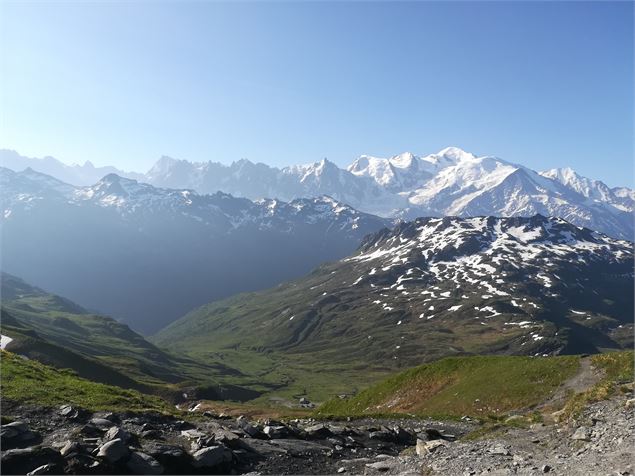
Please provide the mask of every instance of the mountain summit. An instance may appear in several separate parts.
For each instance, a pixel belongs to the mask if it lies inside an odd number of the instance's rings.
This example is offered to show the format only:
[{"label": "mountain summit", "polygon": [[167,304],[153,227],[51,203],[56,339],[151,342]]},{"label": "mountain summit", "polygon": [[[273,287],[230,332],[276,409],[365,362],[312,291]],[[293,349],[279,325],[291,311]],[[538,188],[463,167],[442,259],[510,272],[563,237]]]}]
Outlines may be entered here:
[{"label": "mountain summit", "polygon": [[195,163],[163,156],[146,174],[127,174],[108,168],[80,167],[60,168],[54,159],[23,159],[13,151],[0,151],[0,165],[5,164],[17,171],[29,166],[36,170],[48,172],[66,182],[85,185],[85,178],[101,171],[100,177],[110,172],[163,188],[192,190],[202,194],[212,194],[219,191],[247,199],[275,198],[286,202],[299,198],[327,195],[358,210],[387,218],[412,219],[421,216],[531,216],[538,213],[547,216],[557,216],[577,225],[601,231],[617,238],[632,239],[635,231],[631,214],[635,211],[635,191],[625,187],[611,188],[599,181],[583,177],[568,168],[539,172],[494,156],[474,154],[457,147],[447,147],[436,153],[420,156],[407,152],[385,158],[363,155],[343,169],[327,159],[304,165],[289,166],[281,169],[243,159],[227,165],[211,161]]}]

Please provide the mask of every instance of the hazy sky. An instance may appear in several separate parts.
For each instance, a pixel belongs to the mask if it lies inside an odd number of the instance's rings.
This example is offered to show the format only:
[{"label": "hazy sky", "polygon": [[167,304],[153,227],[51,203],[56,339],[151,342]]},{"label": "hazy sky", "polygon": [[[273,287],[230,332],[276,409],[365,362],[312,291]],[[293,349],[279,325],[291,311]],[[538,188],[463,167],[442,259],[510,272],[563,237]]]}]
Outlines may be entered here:
[{"label": "hazy sky", "polygon": [[585,175],[605,180],[610,185],[633,185],[633,2],[360,3],[288,3],[148,2],[5,2],[1,2],[2,114],[0,145],[30,156],[52,155],[66,162],[92,161],[145,172],[161,154],[198,161],[210,159],[228,163],[243,157],[276,165],[310,162],[326,157],[343,166],[362,153],[386,156],[408,151],[424,155],[453,144],[478,154],[491,154],[538,169],[570,165]]}]

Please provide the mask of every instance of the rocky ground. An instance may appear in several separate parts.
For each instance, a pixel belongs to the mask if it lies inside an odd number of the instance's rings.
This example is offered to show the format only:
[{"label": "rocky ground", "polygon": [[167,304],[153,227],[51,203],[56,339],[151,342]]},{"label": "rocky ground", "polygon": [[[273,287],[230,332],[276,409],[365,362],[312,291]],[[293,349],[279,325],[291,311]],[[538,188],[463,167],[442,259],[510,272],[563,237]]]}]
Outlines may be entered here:
[{"label": "rocky ground", "polygon": [[2,474],[339,474],[427,474],[462,475],[501,474],[632,475],[635,443],[635,421],[631,394],[591,405],[575,422],[551,425],[536,424],[528,428],[512,428],[474,440],[463,438],[479,425],[473,421],[446,422],[413,420],[369,420],[333,422],[318,422],[313,420],[257,421],[207,413],[191,412],[188,421],[158,414],[92,413],[68,406],[52,410],[35,407],[13,406],[3,401],[3,416],[15,416],[15,420],[2,426]]}]

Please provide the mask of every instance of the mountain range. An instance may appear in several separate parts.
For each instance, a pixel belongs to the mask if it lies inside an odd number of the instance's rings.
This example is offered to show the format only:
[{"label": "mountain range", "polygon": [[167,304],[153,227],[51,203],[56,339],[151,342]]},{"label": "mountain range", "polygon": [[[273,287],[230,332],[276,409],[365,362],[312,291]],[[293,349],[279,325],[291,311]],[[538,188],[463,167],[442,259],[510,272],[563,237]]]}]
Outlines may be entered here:
[{"label": "mountain range", "polygon": [[388,225],[390,221],[357,211],[328,197],[299,199],[288,202],[272,199],[253,201],[219,192],[211,195],[200,195],[190,190],[161,189],[110,173],[92,186],[77,187],[30,169],[19,172],[0,167],[0,198],[2,234],[3,271],[16,275],[33,284],[69,298],[86,308],[122,319],[135,330],[147,333],[154,332],[195,307],[238,292],[265,288],[304,274],[323,262],[341,258],[354,250],[365,235]]},{"label": "mountain range", "polygon": [[[530,216],[538,213],[547,216],[557,216],[577,225],[597,230],[617,238],[632,239],[634,231],[632,215],[635,207],[635,191],[625,187],[609,187],[600,181],[583,177],[568,168],[538,172],[493,156],[478,156],[450,146],[437,153],[423,156],[405,153],[388,158],[381,158],[363,155],[344,170],[326,159],[311,164],[277,168],[243,159],[227,165],[212,161],[196,163],[163,156],[146,174],[122,172],[107,167],[108,171],[160,187],[178,189],[190,189],[202,194],[221,192],[251,199],[272,198],[289,201],[299,198],[327,195],[358,210],[383,217],[409,219],[421,216]],[[17,171],[29,167],[76,185],[89,185],[101,179],[107,168],[96,169],[88,162],[82,166],[67,166],[50,158],[40,160],[21,158],[16,152],[4,150],[0,152],[0,164]]]},{"label": "mountain range", "polygon": [[240,362],[256,362],[276,356],[290,368],[309,361],[323,372],[330,368],[333,374],[357,368],[370,372],[411,366],[450,355],[495,354],[547,355],[594,352],[631,347],[633,327],[633,243],[614,239],[558,218],[536,217],[420,218],[368,236],[357,251],[345,259],[323,265],[305,277],[265,291],[240,295],[205,305],[167,327],[151,339],[156,345],[195,356],[222,356],[224,364],[241,370]]}]

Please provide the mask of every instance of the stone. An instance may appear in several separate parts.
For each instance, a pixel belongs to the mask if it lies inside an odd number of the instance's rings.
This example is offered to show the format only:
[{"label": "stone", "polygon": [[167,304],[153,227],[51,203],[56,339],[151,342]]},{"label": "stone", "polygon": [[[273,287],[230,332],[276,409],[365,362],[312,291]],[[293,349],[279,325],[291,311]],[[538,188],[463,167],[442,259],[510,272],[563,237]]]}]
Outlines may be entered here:
[{"label": "stone", "polygon": [[511,454],[508,448],[501,444],[496,444],[488,449],[489,453],[494,455],[509,456]]},{"label": "stone", "polygon": [[337,469],[337,473],[340,474],[346,472],[346,468],[342,467],[340,467]]},{"label": "stone", "polygon": [[27,446],[31,446],[37,443],[37,440],[41,440],[39,434],[33,431],[31,431],[26,423],[19,421],[10,423],[0,426],[0,440],[3,449],[8,449]]},{"label": "stone", "polygon": [[198,468],[207,468],[214,467],[231,460],[231,451],[228,456],[228,450],[223,446],[212,446],[200,449],[192,454],[192,457],[194,461],[194,466]]},{"label": "stone", "polygon": [[447,441],[440,439],[428,441],[420,439],[418,439],[416,445],[416,454],[420,456],[430,453],[432,453],[442,446],[447,446]]},{"label": "stone", "polygon": [[395,437],[394,433],[386,429],[386,430],[371,431],[368,436],[371,439],[389,442],[395,441]]},{"label": "stone", "polygon": [[321,424],[316,424],[318,425],[313,425],[305,428],[304,430],[306,433],[307,437],[317,439],[324,439],[332,435],[332,432],[325,425]]},{"label": "stone", "polygon": [[141,452],[132,452],[126,464],[127,469],[135,474],[148,475],[158,475],[163,473],[164,469],[163,467],[156,459],[149,455]]},{"label": "stone", "polygon": [[66,456],[74,453],[78,453],[81,449],[80,445],[78,442],[69,440],[65,444],[62,448],[61,447],[60,453],[62,456]]},{"label": "stone", "polygon": [[19,434],[29,431],[28,425],[24,422],[19,421],[15,421],[4,425],[2,425],[2,429],[11,429],[15,431]]},{"label": "stone", "polygon": [[115,439],[106,443],[99,448],[97,455],[103,458],[111,463],[115,463],[119,461],[128,455],[129,450],[125,443],[120,439]]},{"label": "stone", "polygon": [[194,452],[206,447],[213,446],[215,442],[214,436],[203,436],[205,437],[198,438],[190,443],[190,451]]},{"label": "stone", "polygon": [[48,464],[42,465],[27,473],[27,476],[44,475],[50,475],[59,474],[60,470],[59,469],[59,465],[50,463]]},{"label": "stone", "polygon": [[635,408],[635,398],[630,399],[626,400],[625,405],[627,409],[631,409]]},{"label": "stone", "polygon": [[541,471],[544,473],[547,473],[551,471],[552,469],[550,465],[546,465],[546,464],[541,467]]},{"label": "stone", "polygon": [[289,435],[289,430],[283,425],[270,426],[268,425],[264,427],[263,432],[268,437],[271,439],[278,439],[283,438]]},{"label": "stone", "polygon": [[60,406],[59,411],[58,410],[59,415],[65,418],[72,420],[77,419],[80,415],[80,414],[79,410],[72,406],[67,404],[68,405],[64,405]]},{"label": "stone", "polygon": [[124,442],[128,442],[131,437],[130,433],[123,429],[117,426],[113,426],[108,430],[104,436],[104,441],[108,441],[116,439],[120,439]]},{"label": "stone", "polygon": [[56,450],[50,447],[42,446],[28,448],[3,450],[0,463],[2,470],[2,474],[26,474],[37,469],[42,466],[49,464],[55,465],[59,468],[63,461],[61,454]]},{"label": "stone", "polygon": [[415,444],[417,439],[416,434],[399,426],[394,426],[392,430],[395,436],[396,441],[402,444],[406,445],[410,445]]},{"label": "stone", "polygon": [[239,417],[237,420],[237,423],[240,429],[244,431],[248,435],[254,438],[261,437],[262,433],[259,429],[247,421],[247,419],[243,417]]},{"label": "stone", "polygon": [[202,438],[207,436],[207,434],[202,431],[198,429],[188,429],[190,430],[185,430],[181,431],[181,436],[183,436],[189,439],[193,439]]},{"label": "stone", "polygon": [[214,437],[216,441],[221,442],[229,446],[233,446],[241,438],[237,434],[229,430],[222,428],[218,428],[220,429],[214,430]]},{"label": "stone", "polygon": [[96,417],[98,418],[93,418],[88,422],[92,425],[100,429],[106,429],[110,428],[115,425],[114,424],[113,422],[107,419]]},{"label": "stone", "polygon": [[456,437],[453,435],[447,435],[443,433],[437,429],[433,428],[427,428],[422,432],[420,432],[417,436],[418,439],[428,440],[432,440],[443,439],[449,441],[453,441]]},{"label": "stone", "polygon": [[578,427],[571,437],[573,440],[582,441],[587,441],[587,442],[591,440],[590,430],[588,428],[584,427]]}]

